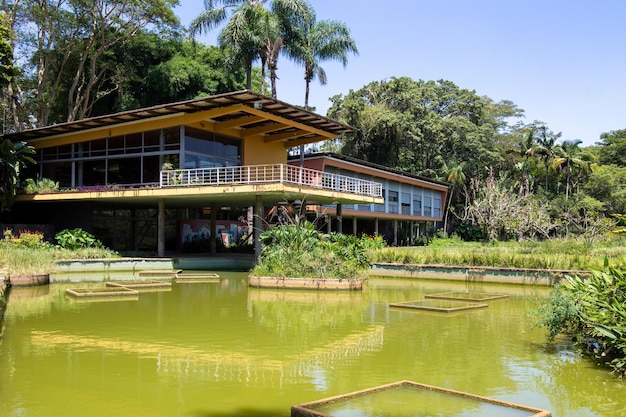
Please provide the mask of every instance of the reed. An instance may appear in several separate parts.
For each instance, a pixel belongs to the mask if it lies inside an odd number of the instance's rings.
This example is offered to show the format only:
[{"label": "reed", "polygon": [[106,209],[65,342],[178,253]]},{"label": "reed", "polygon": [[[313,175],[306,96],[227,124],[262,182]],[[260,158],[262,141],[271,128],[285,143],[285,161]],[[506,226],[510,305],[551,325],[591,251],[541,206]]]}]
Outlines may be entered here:
[{"label": "reed", "polygon": [[465,243],[452,239],[434,239],[432,245],[420,247],[389,247],[369,251],[373,263],[395,263],[463,266],[481,266],[538,269],[583,270],[602,268],[606,265],[617,266],[626,265],[626,240],[622,237],[606,237],[592,246],[575,239],[557,239],[542,241],[482,243],[470,242]]}]

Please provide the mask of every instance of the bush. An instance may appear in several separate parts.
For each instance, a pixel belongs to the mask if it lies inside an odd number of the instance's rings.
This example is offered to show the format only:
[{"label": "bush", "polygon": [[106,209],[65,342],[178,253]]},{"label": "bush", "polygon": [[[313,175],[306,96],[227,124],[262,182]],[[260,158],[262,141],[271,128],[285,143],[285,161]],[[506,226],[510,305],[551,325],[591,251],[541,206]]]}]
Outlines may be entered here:
[{"label": "bush", "polygon": [[260,236],[263,247],[259,260],[252,273],[258,276],[290,277],[299,278],[329,278],[340,279],[361,278],[365,276],[370,264],[368,253],[368,249],[382,247],[382,239],[364,237],[360,238],[336,233],[326,234],[317,231],[312,223],[306,222],[302,224],[294,224],[272,227]]},{"label": "bush", "polygon": [[43,232],[36,231],[20,230],[18,235],[13,235],[13,231],[10,229],[6,229],[3,233],[3,238],[0,242],[0,246],[5,247],[18,247],[35,248],[46,244],[44,241],[44,236]]},{"label": "bush", "polygon": [[24,188],[24,192],[27,194],[46,193],[55,192],[59,190],[59,183],[47,178],[43,178],[38,180],[35,180],[31,178],[25,179]]},{"label": "bush", "polygon": [[561,333],[571,336],[576,344],[585,349],[597,359],[610,366],[620,379],[626,374],[626,269],[607,268],[601,271],[594,271],[591,277],[584,279],[577,277],[568,277],[535,312],[538,324],[549,329],[549,340]]},{"label": "bush", "polygon": [[89,233],[79,228],[73,229],[65,229],[55,235],[55,238],[59,246],[64,249],[75,250],[82,248],[102,248],[103,246],[101,242]]}]

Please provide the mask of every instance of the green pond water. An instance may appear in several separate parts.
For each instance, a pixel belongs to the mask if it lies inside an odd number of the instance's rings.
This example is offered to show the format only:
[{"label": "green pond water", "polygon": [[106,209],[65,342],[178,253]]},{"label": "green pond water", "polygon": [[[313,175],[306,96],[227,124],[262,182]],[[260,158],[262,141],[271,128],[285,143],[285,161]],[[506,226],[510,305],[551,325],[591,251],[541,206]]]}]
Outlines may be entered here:
[{"label": "green pond water", "polygon": [[[545,288],[383,278],[371,278],[363,292],[317,292],[247,288],[246,273],[222,271],[219,283],[174,283],[170,291],[142,292],[137,299],[85,302],[65,296],[65,288],[103,287],[104,283],[57,283],[44,287],[11,289],[0,340],[0,417],[101,417],[108,416],[151,417],[289,417],[290,406],[403,380],[418,382],[550,410],[558,417],[626,416],[626,386],[590,359],[582,357],[566,343],[546,344],[543,329],[532,329],[528,314],[547,293]],[[488,302],[489,307],[456,313],[441,313],[389,308],[389,303],[421,300],[428,294],[465,291],[506,294],[510,297]],[[441,409],[458,409],[459,405],[442,399]],[[413,416],[447,416],[432,410],[427,414],[406,414]]]}]

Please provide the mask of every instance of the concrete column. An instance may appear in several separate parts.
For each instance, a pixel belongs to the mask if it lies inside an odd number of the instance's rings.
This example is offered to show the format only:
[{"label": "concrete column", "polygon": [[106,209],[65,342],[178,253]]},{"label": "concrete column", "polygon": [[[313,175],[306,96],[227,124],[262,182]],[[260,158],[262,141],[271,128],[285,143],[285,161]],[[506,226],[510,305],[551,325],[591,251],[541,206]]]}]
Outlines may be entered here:
[{"label": "concrete column", "polygon": [[352,232],[354,236],[357,236],[358,231],[357,230],[357,218],[355,217],[353,217],[352,222]]},{"label": "concrete column", "polygon": [[211,211],[210,216],[210,255],[216,255],[217,243],[218,236],[217,235],[217,215],[218,207],[217,203],[211,203],[210,207]]},{"label": "concrete column", "polygon": [[254,215],[254,249],[255,259],[259,258],[261,251],[261,244],[259,236],[262,231],[263,219],[263,209],[262,196],[259,195],[255,196]]},{"label": "concrete column", "polygon": [[161,257],[165,256],[165,199],[159,199],[158,202],[157,227],[157,256]]},{"label": "concrete column", "polygon": [[339,233],[343,233],[342,228],[342,205],[341,203],[337,203],[336,207],[337,227],[337,232]]},{"label": "concrete column", "polygon": [[379,220],[380,219],[376,218],[374,220],[374,233],[375,235],[379,235]]},{"label": "concrete column", "polygon": [[332,231],[332,218],[330,215],[326,215],[326,220],[327,234],[330,234]]},{"label": "concrete column", "polygon": [[410,226],[410,244],[413,245],[414,239],[414,221],[412,220],[409,222]]},{"label": "concrete column", "polygon": [[393,246],[398,246],[398,221],[399,220],[395,219],[393,221]]}]

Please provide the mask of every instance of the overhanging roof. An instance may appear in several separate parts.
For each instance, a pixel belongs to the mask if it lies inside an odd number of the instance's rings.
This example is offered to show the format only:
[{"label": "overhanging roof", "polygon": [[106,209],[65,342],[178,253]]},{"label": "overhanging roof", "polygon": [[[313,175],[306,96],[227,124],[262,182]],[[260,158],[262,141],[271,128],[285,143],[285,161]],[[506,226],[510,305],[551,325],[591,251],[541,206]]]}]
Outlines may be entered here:
[{"label": "overhanging roof", "polygon": [[339,134],[356,130],[351,127],[328,118],[272,98],[246,90],[178,102],[100,116],[7,134],[3,136],[13,141],[27,141],[31,143],[48,138],[78,134],[90,130],[110,129],[115,126],[148,121],[152,119],[172,118],[172,124],[186,124],[219,133],[240,138],[257,136],[266,142],[283,141],[287,148],[334,138]]}]

